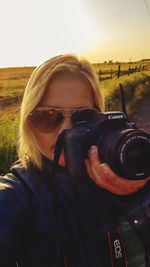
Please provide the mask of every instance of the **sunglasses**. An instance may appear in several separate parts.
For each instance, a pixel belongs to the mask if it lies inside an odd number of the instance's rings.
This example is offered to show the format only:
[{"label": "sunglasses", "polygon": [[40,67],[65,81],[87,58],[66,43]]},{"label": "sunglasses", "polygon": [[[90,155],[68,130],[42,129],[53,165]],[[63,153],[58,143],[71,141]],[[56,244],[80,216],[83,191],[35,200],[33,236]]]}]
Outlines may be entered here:
[{"label": "sunglasses", "polygon": [[77,124],[78,123],[85,122],[89,123],[93,121],[96,117],[97,114],[100,113],[98,109],[94,108],[81,108],[72,110],[70,109],[61,109],[50,107],[38,107],[29,114],[29,118],[33,126],[33,127],[37,128],[40,132],[47,133],[53,132],[61,126],[65,119],[65,117],[71,117],[71,121],[73,125]]}]

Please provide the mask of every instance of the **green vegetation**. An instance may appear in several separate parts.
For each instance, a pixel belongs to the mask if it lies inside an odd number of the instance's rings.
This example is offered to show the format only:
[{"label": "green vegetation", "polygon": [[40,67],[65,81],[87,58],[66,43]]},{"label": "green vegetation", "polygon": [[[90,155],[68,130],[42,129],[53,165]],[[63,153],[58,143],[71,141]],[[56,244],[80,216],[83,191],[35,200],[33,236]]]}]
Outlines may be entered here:
[{"label": "green vegetation", "polygon": [[0,173],[2,174],[6,173],[9,169],[11,165],[17,158],[17,151],[18,131],[19,119],[18,108],[21,102],[24,90],[29,78],[35,67],[21,67],[19,68],[8,68],[0,69]]},{"label": "green vegetation", "polygon": [[14,114],[5,114],[0,117],[0,173],[5,173],[5,171],[7,171],[11,165],[17,158],[17,151],[16,153],[17,145],[18,130],[19,120],[19,116],[17,115],[14,116]]},{"label": "green vegetation", "polygon": [[150,72],[146,71],[148,72],[144,72],[136,73],[131,76],[126,75],[119,78],[120,79],[114,78],[111,80],[106,80],[101,82],[101,88],[103,91],[105,97],[106,107],[106,111],[115,110],[121,110],[121,106],[120,93],[119,84],[121,83],[124,89],[125,98],[126,102],[127,112],[131,120],[139,105],[143,104],[142,103],[150,93]]},{"label": "green vegetation", "polygon": [[95,64],[94,63],[94,67],[98,75],[100,81],[106,80],[107,79],[111,79],[116,77],[120,77],[126,75],[131,75],[131,74],[143,71],[150,71],[150,61],[142,61],[131,63],[119,63],[121,62],[114,63],[111,61],[107,62],[109,63]]},{"label": "green vegetation", "polygon": [[[19,117],[18,110],[22,97],[25,87],[34,67],[26,67],[24,68],[14,68],[0,69],[0,174],[6,173],[9,169],[11,165],[17,158],[17,149],[18,133]],[[127,107],[127,111],[131,120],[134,113],[135,113],[138,107],[150,93],[150,70],[145,71],[140,71],[134,73],[130,75],[121,75],[119,80],[116,75],[110,79],[110,77],[107,79],[101,80],[100,84],[106,100],[106,110],[121,110],[121,103],[120,98],[119,83],[122,84],[124,89]],[[110,64],[98,64],[94,66],[97,72],[101,68],[106,75],[106,71],[109,75]],[[111,65],[117,70],[118,64]],[[124,64],[124,68],[128,69],[129,65]],[[150,68],[150,62],[145,62]]]},{"label": "green vegetation", "polygon": [[34,69],[34,67],[19,67],[17,68],[0,68],[0,97],[12,97],[17,95],[17,96],[22,94],[25,87],[30,76]]}]

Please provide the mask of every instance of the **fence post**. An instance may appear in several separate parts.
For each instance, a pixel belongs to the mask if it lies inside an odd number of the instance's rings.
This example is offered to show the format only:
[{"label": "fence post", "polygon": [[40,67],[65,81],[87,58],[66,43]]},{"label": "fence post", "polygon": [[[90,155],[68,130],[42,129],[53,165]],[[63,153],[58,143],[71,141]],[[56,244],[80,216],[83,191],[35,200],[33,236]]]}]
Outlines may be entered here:
[{"label": "fence post", "polygon": [[112,78],[112,65],[111,67],[111,72],[110,70],[111,80]]},{"label": "fence post", "polygon": [[118,70],[117,75],[118,79],[120,77],[121,65],[118,65]]},{"label": "fence post", "polygon": [[101,68],[98,73],[99,78],[99,82],[101,79]]},{"label": "fence post", "polygon": [[130,75],[130,64],[128,70],[128,75]]}]

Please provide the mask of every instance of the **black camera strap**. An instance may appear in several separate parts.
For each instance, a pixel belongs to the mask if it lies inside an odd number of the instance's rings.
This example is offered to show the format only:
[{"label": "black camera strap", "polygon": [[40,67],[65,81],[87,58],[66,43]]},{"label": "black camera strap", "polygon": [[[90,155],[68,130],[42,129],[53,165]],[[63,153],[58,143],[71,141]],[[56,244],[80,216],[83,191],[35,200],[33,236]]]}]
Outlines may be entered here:
[{"label": "black camera strap", "polygon": [[109,251],[109,257],[111,261],[111,267],[126,267],[128,266],[127,261],[128,261],[123,239],[121,233],[121,231],[119,225],[115,225],[111,227],[111,228],[107,233],[107,240]]},{"label": "black camera strap", "polygon": [[149,251],[148,247],[144,245],[143,239],[141,235],[141,229],[136,229],[138,228],[133,227],[132,222],[129,221],[124,219],[119,222],[115,223],[109,227],[109,228],[106,232],[102,234],[104,259],[106,266],[115,267],[133,267],[137,266],[150,267],[149,262],[150,264],[149,257]]},{"label": "black camera strap", "polygon": [[52,165],[52,172],[50,173],[54,174],[57,168],[58,164],[58,163],[60,156],[63,146],[64,142],[64,138],[66,131],[67,130],[63,130],[58,137],[55,145],[54,152],[54,159]]}]

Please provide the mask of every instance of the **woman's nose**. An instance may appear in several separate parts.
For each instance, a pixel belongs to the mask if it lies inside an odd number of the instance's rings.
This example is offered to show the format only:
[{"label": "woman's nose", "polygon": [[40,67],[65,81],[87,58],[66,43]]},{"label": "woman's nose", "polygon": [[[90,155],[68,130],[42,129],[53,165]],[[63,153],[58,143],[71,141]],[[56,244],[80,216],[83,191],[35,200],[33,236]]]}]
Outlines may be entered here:
[{"label": "woman's nose", "polygon": [[71,116],[66,116],[64,119],[63,123],[62,124],[59,129],[60,132],[65,129],[69,129],[72,128],[73,125],[71,120]]}]

